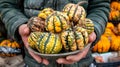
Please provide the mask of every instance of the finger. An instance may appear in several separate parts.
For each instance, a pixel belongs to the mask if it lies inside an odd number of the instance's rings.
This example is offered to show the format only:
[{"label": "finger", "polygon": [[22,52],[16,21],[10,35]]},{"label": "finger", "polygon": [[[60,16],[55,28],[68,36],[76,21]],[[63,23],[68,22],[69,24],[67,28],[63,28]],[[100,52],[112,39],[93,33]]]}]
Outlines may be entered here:
[{"label": "finger", "polygon": [[20,26],[19,29],[19,34],[22,36],[28,35],[30,32],[29,27],[28,29],[27,24],[24,24]]},{"label": "finger", "polygon": [[94,32],[90,34],[89,37],[89,43],[95,41],[96,37],[96,36],[95,32]]},{"label": "finger", "polygon": [[46,59],[43,59],[42,63],[46,65],[50,64],[48,63],[50,62]]},{"label": "finger", "polygon": [[67,60],[63,58],[59,58],[57,61],[57,63],[62,64],[72,64],[76,62],[68,60]]},{"label": "finger", "polygon": [[79,53],[79,54],[67,56],[66,59],[72,61],[77,62],[83,58],[83,53]]},{"label": "finger", "polygon": [[39,56],[35,54],[31,51],[28,51],[31,56],[39,63],[43,62],[42,61],[42,58]]},{"label": "finger", "polygon": [[87,53],[88,53],[89,47],[87,48],[83,51],[75,55],[71,55],[66,57],[67,60],[70,60],[76,62],[80,61],[82,58],[85,58]]}]

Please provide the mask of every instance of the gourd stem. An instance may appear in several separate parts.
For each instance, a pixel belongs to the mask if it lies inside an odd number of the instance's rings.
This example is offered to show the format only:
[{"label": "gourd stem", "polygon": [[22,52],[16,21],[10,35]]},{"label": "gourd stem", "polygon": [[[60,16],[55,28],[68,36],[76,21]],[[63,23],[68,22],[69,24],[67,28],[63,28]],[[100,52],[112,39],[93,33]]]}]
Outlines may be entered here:
[{"label": "gourd stem", "polygon": [[77,6],[84,4],[88,4],[88,1],[81,1],[77,3]]}]

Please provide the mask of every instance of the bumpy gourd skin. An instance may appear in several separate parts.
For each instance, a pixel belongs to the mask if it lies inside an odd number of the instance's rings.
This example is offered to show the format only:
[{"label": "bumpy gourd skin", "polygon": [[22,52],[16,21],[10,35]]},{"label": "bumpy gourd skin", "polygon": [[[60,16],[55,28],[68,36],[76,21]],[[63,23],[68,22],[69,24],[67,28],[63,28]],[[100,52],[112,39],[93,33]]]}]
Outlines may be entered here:
[{"label": "bumpy gourd skin", "polygon": [[72,29],[69,29],[60,33],[62,34],[59,36],[61,36],[61,40],[63,45],[64,50],[67,51],[74,51],[80,49],[78,50],[82,50],[88,43],[88,35],[87,30],[81,27],[74,27],[72,31]]},{"label": "bumpy gourd skin", "polygon": [[73,51],[77,50],[77,45],[76,45],[74,32],[70,29],[62,32],[61,31],[61,36],[60,34],[62,45],[63,43],[63,49],[66,51]]},{"label": "bumpy gourd skin", "polygon": [[66,7],[63,8],[63,12],[67,13],[68,17],[69,15],[70,21],[76,22],[73,24],[75,24],[80,20],[84,20],[86,16],[86,12],[84,8],[82,6],[78,6],[77,4],[70,3],[64,6]]},{"label": "bumpy gourd skin", "polygon": [[79,20],[77,25],[76,26],[82,27],[86,29],[89,35],[90,34],[93,32],[94,32],[94,24],[92,20],[87,18],[83,19],[85,20]]},{"label": "bumpy gourd skin", "polygon": [[87,30],[81,27],[75,26],[74,28],[76,32],[80,32],[81,33],[83,37],[84,45],[87,45],[88,43],[88,36],[89,38]]},{"label": "bumpy gourd skin", "polygon": [[31,32],[37,32],[35,31],[41,32],[45,31],[45,20],[39,17],[31,17],[28,22],[27,25],[30,29]]},{"label": "bumpy gourd skin", "polygon": [[51,8],[46,8],[41,11],[40,12],[38,15],[38,17],[45,19],[55,11]]},{"label": "bumpy gourd skin", "polygon": [[37,48],[36,46],[37,50],[41,53],[48,54],[56,54],[60,52],[62,48],[62,46],[61,41],[58,35],[52,33],[48,33],[42,32],[41,35],[40,35],[38,40],[37,41]]},{"label": "bumpy gourd skin", "polygon": [[67,29],[68,27],[69,29],[69,19],[67,15],[61,12],[57,11],[55,12],[46,19],[46,26],[45,26],[47,31],[56,33],[60,33],[62,31]]},{"label": "bumpy gourd skin", "polygon": [[111,50],[115,51],[119,51],[120,49],[120,36],[116,36],[118,37],[113,37],[111,43]]},{"label": "bumpy gourd skin", "polygon": [[106,36],[102,35],[100,40],[98,42],[94,47],[92,50],[94,52],[100,52],[98,53],[108,52],[110,48],[110,42],[108,38]]},{"label": "bumpy gourd skin", "polygon": [[42,32],[33,32],[29,35],[28,40],[29,46],[34,49],[36,49],[37,41],[41,33]]}]

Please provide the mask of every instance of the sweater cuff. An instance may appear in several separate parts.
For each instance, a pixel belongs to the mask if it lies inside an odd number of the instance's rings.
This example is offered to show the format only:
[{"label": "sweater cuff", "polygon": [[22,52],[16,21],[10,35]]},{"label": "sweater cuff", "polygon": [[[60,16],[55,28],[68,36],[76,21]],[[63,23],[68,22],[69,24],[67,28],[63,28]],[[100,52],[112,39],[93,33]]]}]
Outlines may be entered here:
[{"label": "sweater cuff", "polygon": [[28,20],[27,18],[21,18],[18,20],[12,25],[10,30],[12,31],[7,33],[11,33],[13,39],[14,39],[19,42],[21,39],[21,38],[18,31],[19,26],[26,23]]},{"label": "sweater cuff", "polygon": [[94,31],[96,35],[96,39],[95,40],[92,44],[91,47],[92,47],[99,41],[102,34],[100,25],[98,25],[95,21],[94,23],[95,27],[94,25]]}]

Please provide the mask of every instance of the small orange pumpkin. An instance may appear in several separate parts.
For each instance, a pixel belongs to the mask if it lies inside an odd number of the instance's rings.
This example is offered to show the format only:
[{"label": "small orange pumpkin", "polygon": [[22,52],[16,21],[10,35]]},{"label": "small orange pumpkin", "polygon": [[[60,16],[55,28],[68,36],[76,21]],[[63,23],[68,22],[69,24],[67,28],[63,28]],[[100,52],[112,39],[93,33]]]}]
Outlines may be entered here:
[{"label": "small orange pumpkin", "polygon": [[111,50],[116,51],[120,51],[120,36],[115,36],[117,37],[112,38],[111,45]]},{"label": "small orange pumpkin", "polygon": [[93,48],[92,51],[95,52],[103,53],[104,52],[108,52],[110,48],[110,43],[109,39],[105,36],[102,35],[100,40],[98,42]]}]

